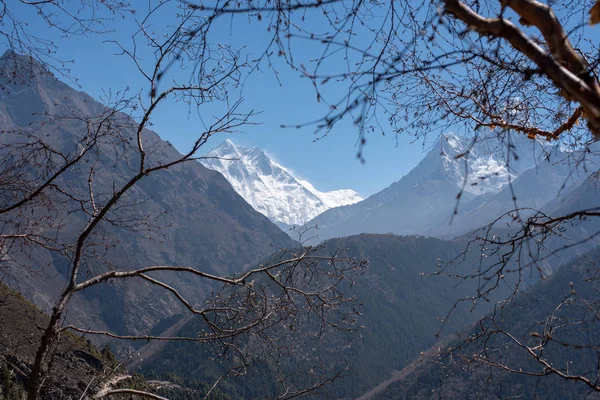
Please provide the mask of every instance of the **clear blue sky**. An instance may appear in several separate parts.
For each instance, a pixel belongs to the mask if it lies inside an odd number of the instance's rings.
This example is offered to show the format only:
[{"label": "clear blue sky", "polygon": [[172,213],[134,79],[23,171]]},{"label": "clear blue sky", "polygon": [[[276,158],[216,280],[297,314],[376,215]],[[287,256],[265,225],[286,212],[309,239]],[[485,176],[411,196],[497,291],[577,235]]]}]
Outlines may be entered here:
[{"label": "clear blue sky", "polygon": [[[244,127],[242,132],[228,137],[244,146],[258,146],[301,177],[308,180],[321,191],[350,187],[366,197],[397,181],[419,162],[430,143],[417,142],[413,144],[414,136],[405,135],[398,138],[385,124],[386,136],[376,133],[368,137],[364,152],[365,164],[356,159],[357,129],[347,120],[337,124],[327,137],[315,142],[314,126],[298,129],[281,129],[280,124],[293,125],[313,120],[324,115],[328,109],[323,103],[317,103],[313,87],[296,72],[291,71],[286,65],[277,66],[281,85],[277,81],[271,71],[255,72],[247,79],[241,93],[244,99],[243,108],[262,112],[255,119],[260,125]],[[80,89],[99,99],[105,90],[121,90],[128,86],[134,93],[145,87],[142,77],[127,57],[117,55],[118,47],[106,40],[117,40],[128,46],[134,28],[129,19],[117,18],[106,26],[113,32],[97,36],[62,38],[58,32],[48,29],[32,14],[22,14],[36,34],[54,40],[58,45],[58,58],[75,61],[69,65],[72,77],[77,79]],[[202,128],[195,112],[188,113],[188,108],[177,103],[169,103],[153,117],[153,129],[164,139],[170,141],[179,151],[185,151],[197,131]],[[263,48],[267,38],[266,25],[256,21],[238,20],[232,21],[220,20],[212,40],[237,46],[245,46],[244,50],[251,58]],[[296,46],[298,56],[309,58],[317,50],[308,43]],[[206,151],[225,140],[225,136],[216,136],[209,143]],[[329,95],[336,96],[343,87],[343,83],[331,88]],[[202,111],[210,114],[211,110],[207,108]],[[381,122],[385,123],[386,119],[382,114]]]}]

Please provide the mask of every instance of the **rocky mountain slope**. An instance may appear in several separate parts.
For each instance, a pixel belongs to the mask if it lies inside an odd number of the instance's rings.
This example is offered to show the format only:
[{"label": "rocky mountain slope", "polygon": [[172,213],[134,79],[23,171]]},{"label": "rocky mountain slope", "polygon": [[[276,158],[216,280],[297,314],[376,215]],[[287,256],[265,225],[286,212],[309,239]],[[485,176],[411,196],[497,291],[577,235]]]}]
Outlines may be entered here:
[{"label": "rocky mountain slope", "polygon": [[259,148],[247,148],[236,144],[228,138],[225,142],[211,150],[201,162],[207,167],[221,173],[241,196],[258,211],[270,218],[274,222],[286,225],[301,225],[328,209],[355,203],[363,199],[355,192],[347,189],[324,192],[319,191],[307,181],[297,179],[289,170],[271,159]]},{"label": "rocky mountain slope", "polygon": [[544,209],[551,203],[561,204],[568,197],[570,193],[583,183],[587,176],[589,168],[585,168],[583,164],[577,166],[570,163],[552,162],[541,160],[535,166],[514,177],[510,185],[506,184],[498,192],[490,192],[460,204],[457,213],[449,224],[446,217],[446,223],[438,224],[425,231],[425,234],[439,237],[460,235],[482,227],[504,214],[517,208],[521,209],[520,214],[524,219],[538,210]]},{"label": "rocky mountain slope", "polygon": [[546,204],[560,202],[573,190],[585,180],[590,172],[597,170],[597,157],[592,153],[562,151],[558,144],[530,140],[520,135],[513,135],[510,139],[492,134],[479,136],[476,141],[452,134],[442,136],[418,165],[405,176],[387,188],[358,203],[328,210],[307,223],[306,227],[317,227],[318,240],[362,233],[418,234],[449,238],[458,236],[483,226],[516,207],[524,209],[521,215],[526,216],[533,211],[542,209]]},{"label": "rocky mountain slope", "polygon": [[[86,337],[69,332],[65,332],[57,344],[54,356],[40,393],[40,398],[45,400],[82,399],[100,398],[102,394],[114,389],[129,389],[140,390],[164,396],[171,399],[190,398],[198,395],[197,391],[170,383],[149,381],[138,375],[130,375],[108,347],[99,350]],[[39,341],[43,333],[43,327],[49,318],[19,293],[11,290],[0,282],[0,369],[0,398],[4,400],[25,398],[31,368]],[[125,400],[140,397],[129,394],[112,394],[110,398]]]},{"label": "rocky mountain slope", "polygon": [[449,238],[458,236],[483,226],[516,207],[523,208],[522,216],[526,216],[549,203],[565,197],[585,179],[590,171],[597,169],[592,152],[586,157],[582,157],[583,153],[562,151],[558,144],[531,140],[521,135],[504,136],[490,133],[480,135],[475,140],[453,134],[442,135],[418,165],[404,177],[387,188],[362,201],[353,191],[319,192],[307,182],[295,179],[285,168],[273,161],[258,148],[248,149],[227,141],[210,152],[204,164],[222,173],[239,193],[255,208],[282,226],[297,225],[317,229],[310,243],[314,244],[326,239],[364,233],[418,234]]},{"label": "rocky mountain slope", "polygon": [[[0,283],[0,353],[0,399],[13,399],[22,398],[28,379],[28,375],[35,356],[37,345],[43,333],[43,326],[47,319],[35,306],[20,295]],[[59,344],[50,374],[41,392],[44,399],[79,398],[88,387],[87,396],[94,395],[105,382],[122,371],[115,371],[116,364],[109,351],[100,352],[84,339],[71,334],[66,334]]]},{"label": "rocky mountain slope", "polygon": [[[58,153],[71,157],[85,144],[91,129],[100,131],[94,151],[88,152],[83,160],[67,170],[36,202],[3,215],[0,224],[3,233],[30,232],[69,245],[89,221],[90,186],[94,192],[97,205],[107,201],[115,190],[134,174],[139,158],[134,139],[136,122],[124,114],[112,111],[89,96],[70,87],[28,58],[8,51],[0,60],[0,141],[1,153],[0,174],[7,182],[14,172],[25,183],[13,188],[9,183],[0,185],[0,207],[9,204],[62,165]],[[127,270],[143,266],[162,265],[190,266],[210,273],[229,274],[242,270],[281,248],[296,247],[296,243],[266,218],[246,203],[220,174],[192,161],[144,177],[98,227],[86,246],[84,276],[112,269]],[[70,320],[95,329],[107,328],[116,332],[143,332],[182,309],[175,298],[159,291],[147,282],[133,279],[112,283],[85,291],[74,299],[67,315]],[[65,277],[70,267],[71,247],[41,246],[4,241],[1,261],[2,279],[44,310],[48,310],[65,284]],[[176,150],[152,131],[143,131],[148,163],[164,162],[181,156]],[[199,301],[210,288],[198,280],[175,274],[157,275],[194,301]]]}]

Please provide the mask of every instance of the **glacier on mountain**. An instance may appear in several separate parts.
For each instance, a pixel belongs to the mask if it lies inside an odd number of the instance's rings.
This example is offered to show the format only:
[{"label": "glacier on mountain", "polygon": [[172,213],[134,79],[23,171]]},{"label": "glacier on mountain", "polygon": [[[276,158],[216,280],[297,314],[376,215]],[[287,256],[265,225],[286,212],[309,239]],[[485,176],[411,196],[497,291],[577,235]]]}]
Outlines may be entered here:
[{"label": "glacier on mountain", "polygon": [[456,183],[458,187],[464,188],[464,191],[477,195],[500,192],[510,181],[515,180],[521,173],[536,166],[552,150],[552,146],[546,142],[531,140],[521,135],[516,135],[510,140],[500,140],[495,134],[487,135],[481,135],[471,138],[461,137],[450,132],[439,139],[441,161],[447,173]]},{"label": "glacier on mountain", "polygon": [[347,189],[324,192],[319,191],[307,181],[298,179],[286,168],[271,159],[258,147],[248,148],[239,145],[228,139],[207,153],[201,163],[208,168],[218,171],[228,180],[233,187],[251,206],[277,223],[288,225],[302,225],[316,216],[330,208],[357,203],[363,199],[355,191]]}]

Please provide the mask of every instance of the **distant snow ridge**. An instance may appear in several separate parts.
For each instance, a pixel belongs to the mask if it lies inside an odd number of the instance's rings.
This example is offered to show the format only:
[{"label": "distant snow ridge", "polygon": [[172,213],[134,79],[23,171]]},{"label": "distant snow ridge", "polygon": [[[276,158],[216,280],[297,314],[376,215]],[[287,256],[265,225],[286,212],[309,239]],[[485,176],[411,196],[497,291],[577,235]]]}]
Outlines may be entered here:
[{"label": "distant snow ridge", "polygon": [[363,199],[355,191],[347,189],[328,192],[320,192],[309,182],[297,179],[284,167],[270,159],[262,150],[256,147],[248,148],[238,145],[227,139],[226,141],[209,152],[205,157],[215,157],[200,161],[207,167],[220,172],[230,182],[233,187],[251,206],[275,222],[290,225],[302,225],[321,213],[330,208],[357,203]]},{"label": "distant snow ridge", "polygon": [[549,150],[549,144],[539,141],[533,141],[521,135],[515,135],[514,147],[509,148],[506,142],[500,141],[495,135],[479,136],[474,144],[472,138],[467,138],[451,133],[445,135],[440,139],[442,163],[449,175],[454,178],[459,187],[464,186],[465,190],[475,195],[498,192],[512,180],[516,179],[521,173],[537,165],[541,160],[544,153]]}]

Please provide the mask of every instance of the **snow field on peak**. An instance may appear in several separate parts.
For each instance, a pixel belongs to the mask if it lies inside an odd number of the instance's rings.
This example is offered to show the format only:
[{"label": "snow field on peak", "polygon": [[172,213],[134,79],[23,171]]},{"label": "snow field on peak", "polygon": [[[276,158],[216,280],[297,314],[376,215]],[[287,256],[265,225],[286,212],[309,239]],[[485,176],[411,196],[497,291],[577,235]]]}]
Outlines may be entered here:
[{"label": "snow field on peak", "polygon": [[550,148],[547,144],[517,137],[518,145],[518,155],[515,150],[510,150],[496,135],[482,136],[473,144],[471,138],[462,137],[451,133],[440,138],[442,164],[448,173],[455,181],[458,186],[475,195],[500,192],[511,180],[516,179],[520,174],[541,162],[541,155]]},{"label": "snow field on peak", "polygon": [[341,189],[328,192],[323,192],[319,191],[311,184],[307,181],[303,180],[298,180],[299,183],[312,193],[321,199],[327,208],[332,208],[340,206],[354,204],[362,200],[362,197],[357,194],[354,190],[348,189]]},{"label": "snow field on peak", "polygon": [[228,139],[205,155],[213,158],[203,159],[201,163],[208,168],[220,172],[230,183],[235,190],[255,209],[268,217],[273,221],[290,225],[302,225],[321,213],[330,208],[356,203],[362,199],[354,190],[337,190],[329,192],[321,192],[307,181],[296,179],[288,169],[272,160],[261,149],[241,147]]}]

